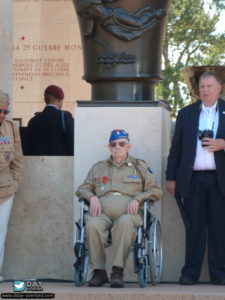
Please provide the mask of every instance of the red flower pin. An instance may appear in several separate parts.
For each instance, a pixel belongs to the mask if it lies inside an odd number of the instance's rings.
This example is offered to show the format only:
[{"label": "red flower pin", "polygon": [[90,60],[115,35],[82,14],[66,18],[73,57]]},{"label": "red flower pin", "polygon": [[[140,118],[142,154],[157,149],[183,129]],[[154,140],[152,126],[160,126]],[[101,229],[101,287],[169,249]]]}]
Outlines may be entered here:
[{"label": "red flower pin", "polygon": [[102,183],[105,184],[106,184],[106,183],[108,179],[108,178],[109,177],[105,176],[103,177],[102,178]]}]

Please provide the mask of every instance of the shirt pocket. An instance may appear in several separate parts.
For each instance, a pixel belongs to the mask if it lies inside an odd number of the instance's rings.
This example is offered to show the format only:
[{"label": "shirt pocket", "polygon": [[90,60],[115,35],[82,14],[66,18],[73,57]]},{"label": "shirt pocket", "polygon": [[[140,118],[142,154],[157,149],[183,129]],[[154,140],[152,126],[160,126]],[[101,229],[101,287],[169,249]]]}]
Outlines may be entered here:
[{"label": "shirt pocket", "polygon": [[13,145],[11,144],[7,144],[5,145],[1,145],[0,150],[0,163],[2,166],[9,165],[9,164],[15,157],[15,149]]},{"label": "shirt pocket", "polygon": [[0,171],[0,191],[2,187],[3,188],[6,188],[13,185],[14,183],[14,182],[11,170],[10,171],[9,167],[5,167],[7,168],[2,168]]},{"label": "shirt pocket", "polygon": [[123,181],[123,186],[124,192],[125,192],[130,195],[134,195],[138,192],[141,192],[142,190],[142,179],[138,177],[139,178],[133,177],[124,177],[122,181]]}]

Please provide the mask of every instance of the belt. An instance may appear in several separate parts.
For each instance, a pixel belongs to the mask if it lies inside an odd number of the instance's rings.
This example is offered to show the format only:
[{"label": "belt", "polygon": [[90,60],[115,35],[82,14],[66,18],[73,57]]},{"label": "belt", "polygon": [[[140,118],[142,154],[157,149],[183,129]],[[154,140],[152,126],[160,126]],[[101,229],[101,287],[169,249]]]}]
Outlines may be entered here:
[{"label": "belt", "polygon": [[114,196],[121,196],[122,194],[118,192],[115,192],[111,194]]},{"label": "belt", "polygon": [[216,170],[194,170],[193,172],[197,174],[211,174],[216,173]]}]

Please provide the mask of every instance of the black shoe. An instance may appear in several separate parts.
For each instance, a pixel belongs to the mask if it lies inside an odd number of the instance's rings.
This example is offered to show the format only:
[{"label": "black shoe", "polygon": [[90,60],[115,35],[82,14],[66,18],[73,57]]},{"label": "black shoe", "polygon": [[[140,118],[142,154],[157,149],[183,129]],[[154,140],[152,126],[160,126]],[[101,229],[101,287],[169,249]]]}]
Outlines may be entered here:
[{"label": "black shoe", "polygon": [[110,276],[110,280],[111,282],[110,287],[113,288],[122,288],[124,287],[123,274],[123,268],[115,267],[113,267],[112,272]]},{"label": "black shoe", "polygon": [[194,285],[198,283],[198,278],[197,280],[194,276],[188,275],[182,275],[180,278],[179,283],[182,285]]},{"label": "black shoe", "polygon": [[214,277],[211,279],[211,283],[215,285],[225,285],[225,276],[216,276],[218,277]]},{"label": "black shoe", "polygon": [[93,272],[93,275],[88,284],[91,287],[99,287],[103,285],[108,282],[108,279],[107,272],[104,270],[95,269]]}]

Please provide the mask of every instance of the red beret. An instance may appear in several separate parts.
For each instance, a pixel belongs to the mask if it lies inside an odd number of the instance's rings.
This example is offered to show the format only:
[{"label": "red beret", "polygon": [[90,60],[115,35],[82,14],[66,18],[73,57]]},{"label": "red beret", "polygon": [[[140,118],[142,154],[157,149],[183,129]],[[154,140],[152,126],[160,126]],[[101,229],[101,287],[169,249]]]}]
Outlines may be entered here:
[{"label": "red beret", "polygon": [[51,85],[49,86],[45,89],[45,93],[51,94],[55,97],[60,100],[63,100],[64,98],[64,94],[63,90],[59,87],[55,85]]}]

